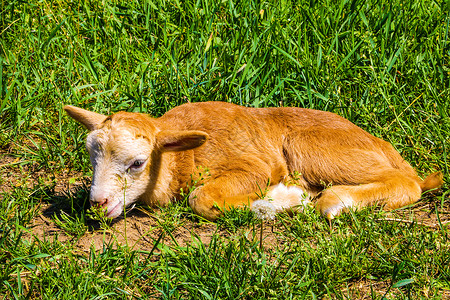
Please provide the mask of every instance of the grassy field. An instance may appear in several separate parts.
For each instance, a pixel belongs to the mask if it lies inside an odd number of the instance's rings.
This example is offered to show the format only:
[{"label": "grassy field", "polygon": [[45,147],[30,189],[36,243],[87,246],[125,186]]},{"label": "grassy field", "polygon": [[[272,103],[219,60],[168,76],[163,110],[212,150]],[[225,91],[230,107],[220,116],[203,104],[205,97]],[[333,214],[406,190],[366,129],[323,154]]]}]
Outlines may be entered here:
[{"label": "grassy field", "polygon": [[[447,151],[450,140],[450,6],[448,1],[411,0],[263,1],[159,0],[127,1],[12,0],[1,2],[0,19],[0,299],[295,299],[450,299],[450,207]],[[421,176],[441,169],[445,175],[445,186],[433,195],[429,194],[413,206],[389,214],[375,207],[342,215],[331,223],[311,210],[295,217],[279,216],[263,225],[248,211],[231,211],[214,224],[195,217],[184,202],[161,209],[137,208],[112,225],[87,210],[89,178],[92,173],[84,146],[85,130],[64,114],[63,105],[72,104],[106,114],[122,110],[150,113],[156,117],[184,102],[227,101],[251,107],[296,106],[331,111],[345,117],[373,134],[390,142],[418,171]],[[260,246],[260,229],[264,239]]]}]

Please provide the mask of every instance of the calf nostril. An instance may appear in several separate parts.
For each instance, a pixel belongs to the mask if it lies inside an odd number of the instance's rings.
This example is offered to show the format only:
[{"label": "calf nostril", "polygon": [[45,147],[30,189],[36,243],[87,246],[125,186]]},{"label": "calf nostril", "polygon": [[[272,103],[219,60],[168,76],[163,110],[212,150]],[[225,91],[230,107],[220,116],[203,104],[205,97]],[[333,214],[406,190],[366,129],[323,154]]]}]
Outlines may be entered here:
[{"label": "calf nostril", "polygon": [[104,205],[105,207],[108,201],[108,200],[109,199],[106,198],[102,199],[102,200],[98,202],[98,206],[104,207]]},{"label": "calf nostril", "polygon": [[98,201],[92,200],[90,200],[91,207],[92,206],[96,206],[103,207],[107,205],[108,201],[108,199],[106,198],[104,198]]}]

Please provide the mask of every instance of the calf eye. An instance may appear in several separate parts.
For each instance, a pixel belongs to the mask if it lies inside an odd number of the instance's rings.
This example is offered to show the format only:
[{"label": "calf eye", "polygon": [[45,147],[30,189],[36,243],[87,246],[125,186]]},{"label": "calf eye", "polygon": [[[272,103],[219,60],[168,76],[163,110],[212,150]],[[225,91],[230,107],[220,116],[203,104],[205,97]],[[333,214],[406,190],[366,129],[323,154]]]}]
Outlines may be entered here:
[{"label": "calf eye", "polygon": [[137,167],[141,166],[144,162],[139,160],[138,160],[134,161],[134,162],[132,166],[133,167]]},{"label": "calf eye", "polygon": [[129,167],[127,170],[128,173],[133,170],[136,170],[140,168],[145,162],[145,160],[135,160]]}]

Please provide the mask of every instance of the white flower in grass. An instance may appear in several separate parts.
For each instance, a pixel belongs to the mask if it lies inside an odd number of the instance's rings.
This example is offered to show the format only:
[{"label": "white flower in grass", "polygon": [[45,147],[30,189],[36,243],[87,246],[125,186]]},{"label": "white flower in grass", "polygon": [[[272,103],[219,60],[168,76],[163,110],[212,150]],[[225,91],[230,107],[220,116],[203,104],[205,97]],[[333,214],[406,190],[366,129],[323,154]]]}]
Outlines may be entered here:
[{"label": "white flower in grass", "polygon": [[271,220],[275,218],[276,213],[276,209],[274,205],[268,201],[266,200],[258,200],[253,202],[252,206],[252,210],[259,219]]}]

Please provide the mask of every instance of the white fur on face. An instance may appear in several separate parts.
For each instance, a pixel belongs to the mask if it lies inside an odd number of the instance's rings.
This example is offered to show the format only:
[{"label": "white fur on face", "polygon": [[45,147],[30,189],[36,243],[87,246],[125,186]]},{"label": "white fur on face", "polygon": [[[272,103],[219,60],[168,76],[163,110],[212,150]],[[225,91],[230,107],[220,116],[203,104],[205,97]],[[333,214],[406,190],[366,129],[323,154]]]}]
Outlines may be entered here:
[{"label": "white fur on face", "polygon": [[124,208],[135,202],[145,192],[150,180],[149,176],[150,158],[152,147],[149,140],[142,137],[136,137],[131,133],[125,129],[112,129],[104,128],[92,131],[88,136],[86,144],[90,154],[90,158],[94,171],[90,194],[91,205],[102,205],[107,211],[107,217],[114,218],[122,214]]}]

